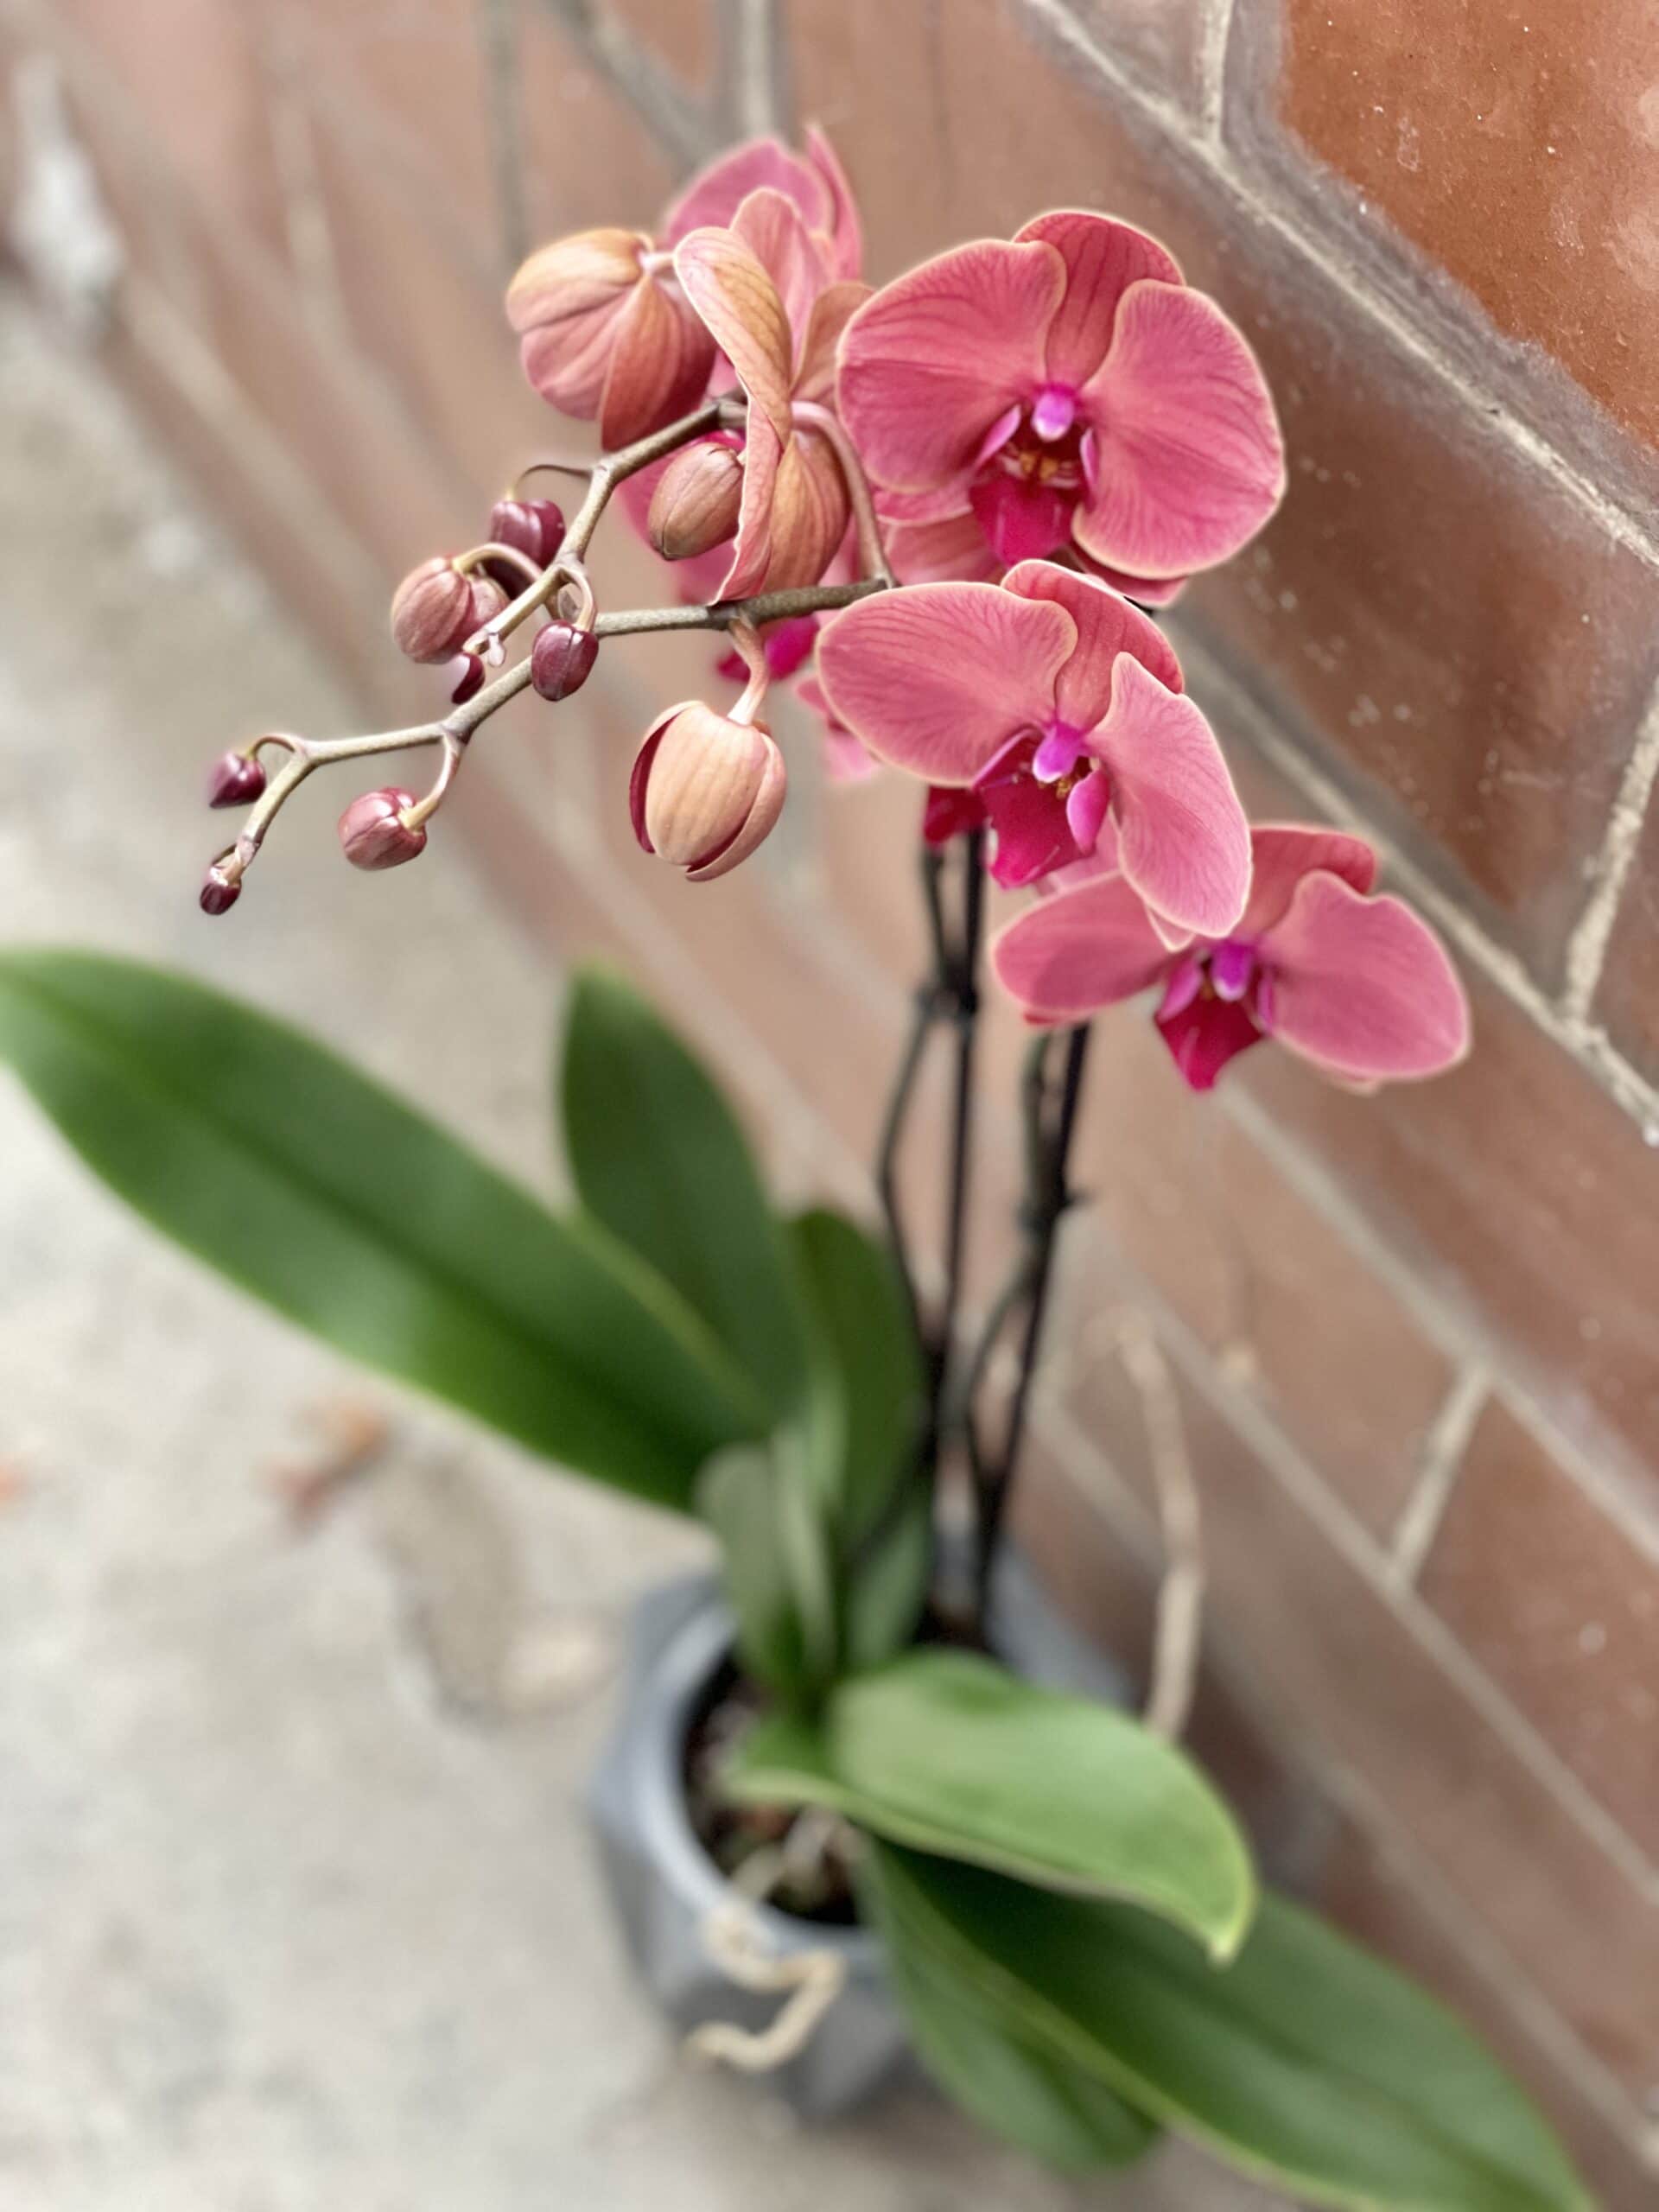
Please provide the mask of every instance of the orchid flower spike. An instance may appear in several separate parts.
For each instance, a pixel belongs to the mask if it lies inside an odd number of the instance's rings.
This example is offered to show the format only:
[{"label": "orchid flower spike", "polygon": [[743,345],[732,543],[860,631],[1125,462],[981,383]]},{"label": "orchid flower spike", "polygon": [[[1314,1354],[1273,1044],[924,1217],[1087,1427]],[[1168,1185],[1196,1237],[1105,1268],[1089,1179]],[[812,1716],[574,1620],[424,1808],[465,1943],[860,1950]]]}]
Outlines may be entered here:
[{"label": "orchid flower spike", "polygon": [[1141,601],[1168,600],[1186,575],[1234,555],[1271,515],[1285,488],[1282,445],[1268,390],[1248,343],[1212,300],[1185,285],[1178,265],[1159,242],[1128,225],[1093,213],[1063,211],[1039,216],[1009,241],[978,241],[925,264],[880,291],[854,318],[842,341],[837,404],[893,524],[892,557],[904,577],[992,575],[1001,564],[1066,552]]},{"label": "orchid flower spike", "polygon": [[1005,887],[1020,887],[1096,852],[1119,869],[1173,944],[1195,933],[1222,938],[1243,913],[1249,880],[1249,830],[1217,741],[1199,709],[1185,696],[1176,655],[1154,623],[1108,586],[1046,563],[1018,565],[1001,584],[927,583],[861,601],[825,625],[818,647],[817,676],[835,715],[878,757],[938,785],[970,787],[997,836],[992,874]]},{"label": "orchid flower spike", "polygon": [[995,973],[1033,1023],[1071,1025],[1152,987],[1162,991],[1154,1018],[1182,1074],[1194,1090],[1209,1090],[1230,1059],[1270,1037],[1336,1080],[1362,1087],[1435,1075],[1454,1065],[1468,1051],[1470,1024],[1465,993],[1439,939],[1411,909],[1392,896],[1371,897],[1377,864],[1370,846],[1356,836],[1304,825],[1260,825],[1252,831],[1254,871],[1249,899],[1236,926],[1173,951],[1161,939],[1125,875],[1096,875],[1035,904],[1001,929],[991,949]]}]

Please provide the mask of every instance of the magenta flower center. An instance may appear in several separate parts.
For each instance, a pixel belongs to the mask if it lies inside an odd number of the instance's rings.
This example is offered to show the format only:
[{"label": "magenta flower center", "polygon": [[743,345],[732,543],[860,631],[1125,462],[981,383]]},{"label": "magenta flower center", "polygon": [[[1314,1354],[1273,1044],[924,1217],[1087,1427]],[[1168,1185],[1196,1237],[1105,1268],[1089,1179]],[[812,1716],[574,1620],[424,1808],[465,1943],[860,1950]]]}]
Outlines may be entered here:
[{"label": "magenta flower center", "polygon": [[1254,944],[1243,939],[1228,939],[1193,947],[1173,963],[1154,1020],[1181,1073],[1192,1089],[1207,1091],[1232,1058],[1262,1039],[1270,1025],[1271,978]]},{"label": "magenta flower center", "polygon": [[1078,414],[1078,395],[1070,386],[1045,385],[1028,405],[1013,407],[991,427],[969,490],[969,505],[997,558],[1011,565],[1025,559],[1046,557],[1070,543],[1073,512],[1092,486],[1096,441]]}]

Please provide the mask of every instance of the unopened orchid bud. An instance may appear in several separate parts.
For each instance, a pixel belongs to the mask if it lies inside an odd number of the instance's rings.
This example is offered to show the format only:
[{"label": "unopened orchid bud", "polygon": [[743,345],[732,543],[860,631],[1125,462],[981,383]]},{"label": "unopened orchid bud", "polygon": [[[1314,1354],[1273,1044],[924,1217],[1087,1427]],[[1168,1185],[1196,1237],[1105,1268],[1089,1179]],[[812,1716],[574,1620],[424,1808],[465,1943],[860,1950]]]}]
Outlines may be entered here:
[{"label": "unopened orchid bud", "polygon": [[652,543],[664,558],[673,561],[694,557],[730,540],[737,531],[743,482],[742,461],[735,449],[722,442],[707,439],[688,447],[670,461],[656,486],[649,510],[647,529]]},{"label": "unopened orchid bud", "polygon": [[463,652],[453,657],[444,666],[444,680],[448,686],[451,703],[460,705],[470,700],[481,689],[485,677],[485,666],[482,658],[474,652]]},{"label": "unopened orchid bud", "polygon": [[420,663],[440,663],[448,658],[479,624],[474,610],[480,581],[461,574],[447,557],[435,556],[408,574],[397,588],[391,602],[391,626],[395,643],[406,656]]},{"label": "unopened orchid bud", "polygon": [[590,675],[597,657],[599,640],[592,632],[557,619],[544,625],[535,639],[531,655],[531,681],[540,696],[556,703],[579,690]]},{"label": "unopened orchid bud", "polygon": [[558,552],[565,533],[565,519],[560,505],[550,500],[525,501],[509,498],[499,500],[492,510],[488,528],[489,539],[521,553],[538,569],[545,568]]},{"label": "unopened orchid bud", "polygon": [[616,337],[620,315],[643,276],[642,256],[650,241],[638,232],[603,227],[579,233],[543,247],[525,259],[511,283],[506,297],[507,319],[520,338],[524,370],[533,388],[563,411],[582,418],[598,413],[610,351]]},{"label": "unopened orchid bud", "polygon": [[214,864],[207,870],[201,887],[199,902],[203,913],[215,917],[226,913],[240,897],[241,888],[239,873],[233,872],[222,862]]},{"label": "unopened orchid bud", "polygon": [[427,841],[425,828],[410,825],[403,817],[416,803],[411,793],[401,788],[387,787],[365,794],[351,803],[340,818],[339,836],[346,857],[354,867],[371,871],[385,869],[414,859],[423,850]]},{"label": "unopened orchid bud", "polygon": [[632,825],[641,848],[683,868],[691,881],[710,880],[735,867],[754,851],[776,824],[785,797],[786,773],[782,753],[762,725],[735,721],[696,702],[671,709],[649,733],[636,758],[629,790]]},{"label": "unopened orchid bud", "polygon": [[207,804],[213,808],[227,808],[250,804],[261,796],[267,785],[266,772],[257,759],[234,749],[222,755],[210,768],[207,789]]}]

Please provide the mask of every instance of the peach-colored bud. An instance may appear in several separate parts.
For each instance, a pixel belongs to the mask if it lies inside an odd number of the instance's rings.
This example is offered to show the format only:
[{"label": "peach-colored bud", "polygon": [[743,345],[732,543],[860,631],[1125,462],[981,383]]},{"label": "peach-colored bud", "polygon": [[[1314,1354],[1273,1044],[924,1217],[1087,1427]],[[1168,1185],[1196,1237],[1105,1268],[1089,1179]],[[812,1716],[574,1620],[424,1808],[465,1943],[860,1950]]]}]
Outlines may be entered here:
[{"label": "peach-colored bud", "polygon": [[635,760],[629,792],[634,832],[642,848],[683,868],[691,881],[706,881],[729,871],[753,852],[774,827],[784,804],[787,778],[783,757],[769,733],[760,724],[741,724],[696,702],[671,709],[650,731]]},{"label": "peach-colored bud", "polygon": [[664,471],[653,493],[648,516],[648,535],[657,551],[671,562],[696,556],[730,540],[737,531],[743,482],[742,462],[737,452],[721,441],[700,441],[675,456]]},{"label": "peach-colored bud", "polygon": [[448,659],[482,618],[474,613],[477,589],[474,580],[460,573],[448,558],[435,556],[406,575],[395,592],[391,607],[391,626],[395,642],[403,652],[417,662],[435,663]]}]

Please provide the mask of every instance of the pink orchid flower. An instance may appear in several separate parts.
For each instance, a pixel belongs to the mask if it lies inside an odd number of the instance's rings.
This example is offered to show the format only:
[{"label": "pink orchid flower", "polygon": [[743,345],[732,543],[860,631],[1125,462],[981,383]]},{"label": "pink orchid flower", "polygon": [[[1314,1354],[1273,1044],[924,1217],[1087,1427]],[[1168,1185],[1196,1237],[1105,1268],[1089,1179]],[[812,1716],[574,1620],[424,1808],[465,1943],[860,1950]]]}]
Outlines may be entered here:
[{"label": "pink orchid flower", "polygon": [[556,241],[530,256],[513,279],[506,297],[509,320],[520,338],[523,367],[531,387],[561,411],[577,419],[598,419],[602,445],[609,450],[629,442],[688,412],[711,387],[728,385],[714,339],[686,299],[672,272],[672,249],[697,227],[729,223],[745,198],[761,187],[777,191],[795,207],[838,277],[856,278],[862,253],[859,222],[844,173],[826,139],[809,127],[806,156],[797,156],[773,138],[753,141],[718,158],[696,176],[667,210],[661,237],[609,226]]},{"label": "pink orchid flower", "polygon": [[818,676],[836,714],[875,755],[938,785],[971,787],[997,836],[992,874],[1007,887],[1021,886],[1102,850],[1146,902],[1173,943],[1198,933],[1221,938],[1243,912],[1249,879],[1249,830],[1214,734],[1189,698],[1174,652],[1154,623],[1105,585],[1044,562],[1019,564],[1001,584],[926,583],[857,601],[825,626],[818,648]]},{"label": "pink orchid flower", "polygon": [[812,410],[826,415],[834,395],[836,349],[849,318],[868,296],[868,286],[837,276],[828,240],[809,230],[793,202],[772,188],[761,188],[744,199],[728,226],[692,229],[675,246],[674,269],[684,294],[728,360],[746,397],[741,506],[730,562],[720,588],[726,598],[817,583],[836,555],[847,531],[850,505],[840,461],[823,429],[812,427]]},{"label": "pink orchid flower", "polygon": [[1469,1047],[1469,1014],[1463,988],[1440,941],[1412,910],[1393,896],[1370,897],[1377,867],[1372,848],[1356,836],[1304,825],[1260,825],[1252,831],[1253,883],[1245,912],[1224,937],[1208,936],[1174,951],[1161,940],[1124,875],[1096,875],[1038,902],[1001,929],[991,947],[995,971],[1033,1023],[1073,1023],[1152,987],[1162,987],[1154,1020],[1189,1086],[1206,1091],[1236,1055],[1269,1036],[1339,1082],[1362,1087],[1435,1075],[1457,1064]]},{"label": "pink orchid flower", "polygon": [[1262,526],[1284,493],[1283,449],[1269,393],[1249,345],[1213,301],[1185,285],[1177,264],[1158,242],[1121,221],[1063,210],[1037,218],[1009,241],[977,241],[926,263],[879,292],[850,324],[842,349],[839,407],[872,477],[893,494],[948,496],[939,512],[916,518],[932,526],[969,512],[996,560],[1012,563],[1074,549],[1141,597],[1230,556]]}]

